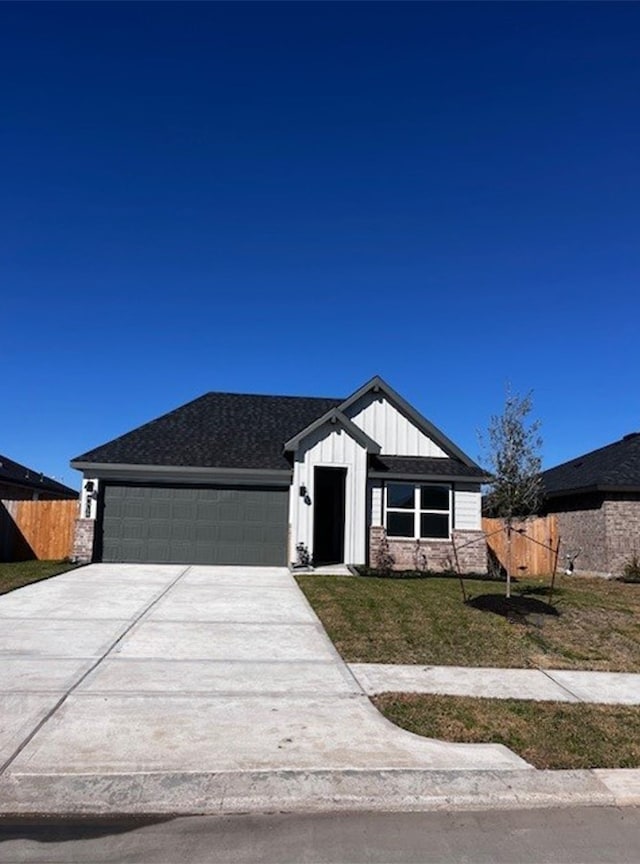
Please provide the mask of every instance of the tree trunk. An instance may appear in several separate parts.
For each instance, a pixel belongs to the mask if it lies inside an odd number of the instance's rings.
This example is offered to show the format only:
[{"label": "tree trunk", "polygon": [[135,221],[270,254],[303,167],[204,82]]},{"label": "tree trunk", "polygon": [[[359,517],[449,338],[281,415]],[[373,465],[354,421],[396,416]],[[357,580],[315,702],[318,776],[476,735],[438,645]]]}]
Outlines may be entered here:
[{"label": "tree trunk", "polygon": [[512,534],[511,521],[509,520],[507,524],[507,557],[506,590],[506,597],[508,600],[511,596],[511,578],[512,556]]}]

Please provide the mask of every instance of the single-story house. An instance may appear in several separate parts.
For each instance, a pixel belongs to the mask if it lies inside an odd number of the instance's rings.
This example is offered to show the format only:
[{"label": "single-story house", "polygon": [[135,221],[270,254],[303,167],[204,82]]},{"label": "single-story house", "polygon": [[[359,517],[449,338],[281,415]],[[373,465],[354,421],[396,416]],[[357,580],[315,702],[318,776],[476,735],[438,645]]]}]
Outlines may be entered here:
[{"label": "single-story house", "polygon": [[542,472],[545,512],[555,514],[564,549],[571,553],[577,553],[574,572],[613,576],[618,575],[634,553],[640,555],[640,433],[627,434],[620,440]]},{"label": "single-story house", "polygon": [[376,565],[381,547],[393,557],[395,567],[439,569],[458,560],[463,571],[486,571],[486,547],[481,527],[481,484],[488,478],[482,469],[378,376],[346,398],[253,395],[211,392],[73,460],[71,466],[83,472],[81,515],[77,525],[75,555],[78,560],[266,565],[295,565],[309,556],[315,567],[335,563]]},{"label": "single-story house", "polygon": [[3,455],[0,455],[0,500],[31,500],[78,499],[79,492],[41,473],[14,461]]}]

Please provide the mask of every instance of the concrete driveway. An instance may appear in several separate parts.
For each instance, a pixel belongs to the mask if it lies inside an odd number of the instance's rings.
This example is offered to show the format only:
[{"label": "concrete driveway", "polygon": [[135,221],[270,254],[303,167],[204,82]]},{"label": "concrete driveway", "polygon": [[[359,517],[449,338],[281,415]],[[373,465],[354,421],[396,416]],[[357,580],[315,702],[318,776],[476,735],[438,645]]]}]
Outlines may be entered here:
[{"label": "concrete driveway", "polygon": [[300,772],[405,769],[521,769],[529,766],[500,745],[459,745],[427,740],[396,728],[377,712],[337,653],[291,575],[285,568],[94,564],[0,597],[0,772],[14,799],[36,795],[37,778],[47,778],[51,790],[54,779],[76,778],[75,797],[88,777],[99,778],[103,785],[116,776],[153,775],[170,785],[172,775],[230,773]]}]

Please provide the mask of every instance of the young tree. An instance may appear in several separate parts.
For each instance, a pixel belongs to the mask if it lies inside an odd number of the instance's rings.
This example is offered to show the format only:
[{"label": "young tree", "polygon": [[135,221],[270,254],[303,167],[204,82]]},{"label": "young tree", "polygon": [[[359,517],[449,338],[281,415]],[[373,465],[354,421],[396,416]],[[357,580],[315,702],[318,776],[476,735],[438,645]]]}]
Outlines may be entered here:
[{"label": "young tree", "polygon": [[[531,392],[523,397],[508,391],[502,414],[491,417],[485,442],[486,460],[493,474],[488,497],[491,514],[505,520],[509,546],[513,519],[525,517],[535,512],[542,498],[542,488],[540,476],[542,440],[539,433],[540,422],[529,418],[532,408]],[[510,597],[511,562],[510,553],[507,568],[507,597]]]}]

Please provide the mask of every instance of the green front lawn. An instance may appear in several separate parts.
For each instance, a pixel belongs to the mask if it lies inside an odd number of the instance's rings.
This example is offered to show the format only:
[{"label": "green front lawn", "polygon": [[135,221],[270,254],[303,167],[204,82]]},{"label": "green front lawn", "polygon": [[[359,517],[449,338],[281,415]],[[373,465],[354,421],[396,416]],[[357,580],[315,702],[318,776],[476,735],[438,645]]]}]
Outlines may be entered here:
[{"label": "green front lawn", "polygon": [[77,565],[64,561],[49,561],[32,560],[28,561],[0,563],[0,595],[34,582],[51,577],[75,568]]},{"label": "green front lawn", "polygon": [[630,768],[640,766],[640,709],[635,707],[571,703],[539,702],[431,695],[387,693],[374,698],[373,702],[386,717],[399,726],[421,735],[442,740],[458,742],[504,744],[538,769]]},{"label": "green front lawn", "polygon": [[513,603],[505,609],[505,583],[470,579],[464,581],[471,603],[463,603],[459,581],[449,577],[398,578],[298,575],[297,580],[346,662],[512,667],[533,667],[640,672],[640,585],[580,577],[558,577],[551,606],[548,602],[548,580],[531,579],[513,585]]},{"label": "green front lawn", "polygon": [[[512,602],[504,601],[505,583],[474,579],[464,580],[469,602],[463,602],[459,580],[448,576],[416,578],[298,576],[299,583],[344,659],[349,662],[507,667],[535,667],[640,672],[640,585],[577,577],[558,577],[553,598],[549,604],[548,578],[514,583]],[[640,767],[640,707],[526,701],[418,694],[384,693],[371,700],[392,722],[415,733],[446,741],[504,744],[539,769],[560,769]]]}]

